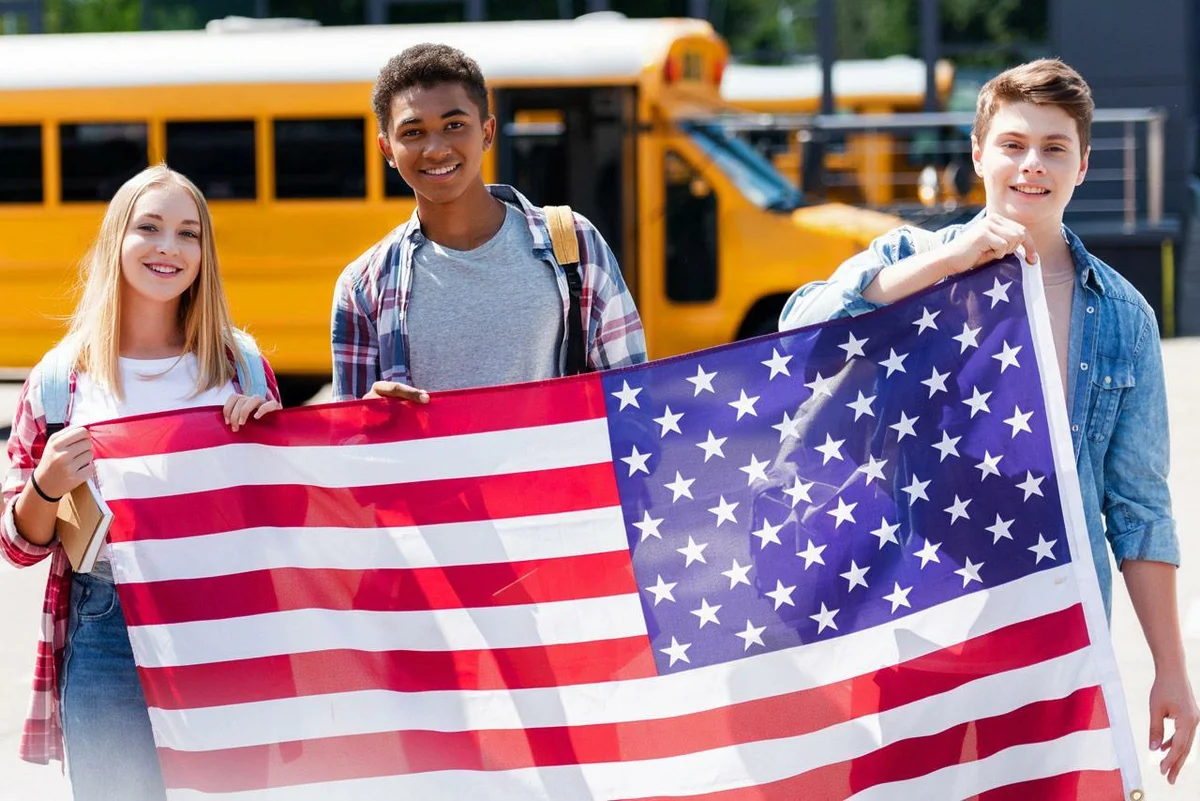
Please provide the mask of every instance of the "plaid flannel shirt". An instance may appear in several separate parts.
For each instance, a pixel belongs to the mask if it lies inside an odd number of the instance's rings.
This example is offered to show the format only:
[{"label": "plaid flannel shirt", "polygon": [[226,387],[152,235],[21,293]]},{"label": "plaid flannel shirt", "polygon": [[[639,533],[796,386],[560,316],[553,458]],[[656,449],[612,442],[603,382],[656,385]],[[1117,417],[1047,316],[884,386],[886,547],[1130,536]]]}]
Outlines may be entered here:
[{"label": "plaid flannel shirt", "polygon": [[[38,546],[24,539],[17,530],[14,515],[16,501],[40,461],[47,441],[46,420],[41,400],[41,368],[35,367],[22,387],[7,446],[9,466],[2,485],[3,511],[0,521],[0,554],[15,567],[31,566],[50,556],[51,564],[42,608],[41,629],[33,681],[32,696],[20,743],[20,757],[27,761],[41,764],[63,759],[64,751],[60,713],[59,672],[67,635],[72,571],[64,550],[56,540],[45,546]],[[263,359],[271,399],[278,400],[277,382],[269,364]],[[73,407],[76,379],[74,372],[70,375],[69,392]],[[234,386],[239,393],[241,388],[235,375]]]},{"label": "plaid flannel shirt", "polygon": [[[336,285],[332,316],[333,393],[337,401],[361,398],[377,379],[412,384],[408,369],[407,310],[411,295],[414,251],[424,241],[416,211],[413,216],[344,269]],[[613,254],[591,222],[576,213],[573,218],[580,245],[580,267],[582,274],[581,316],[585,329],[585,349],[589,367],[597,370],[642,363],[648,358],[640,318]],[[545,212],[508,185],[489,185],[492,196],[516,206],[524,213],[534,240],[533,255],[554,267],[563,304],[564,330],[570,305],[565,273],[556,266]],[[566,347],[565,337],[560,349],[560,373],[565,365]]]}]

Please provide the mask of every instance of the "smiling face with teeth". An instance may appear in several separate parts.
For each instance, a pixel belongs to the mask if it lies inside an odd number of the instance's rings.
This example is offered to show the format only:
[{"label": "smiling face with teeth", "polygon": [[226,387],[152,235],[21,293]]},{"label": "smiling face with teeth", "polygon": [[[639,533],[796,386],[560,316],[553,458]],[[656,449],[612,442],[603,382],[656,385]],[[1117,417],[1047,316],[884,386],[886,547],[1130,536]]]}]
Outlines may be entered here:
[{"label": "smiling face with teeth", "polygon": [[146,304],[179,304],[182,295],[198,278],[202,256],[202,228],[196,204],[190,194],[181,186],[172,183],[151,186],[135,201],[121,245],[122,305],[128,308]]},{"label": "smiling face with teeth", "polygon": [[392,97],[389,130],[379,135],[379,146],[384,156],[416,194],[419,205],[454,203],[464,198],[477,203],[486,193],[481,174],[484,151],[489,150],[495,131],[496,119],[485,115],[463,85],[454,81],[427,87],[413,86],[398,92]]},{"label": "smiling face with teeth", "polygon": [[988,211],[1021,223],[1038,237],[1038,232],[1057,232],[1061,226],[1063,214],[1076,188],[1086,176],[1088,152],[1081,149],[1077,123],[1065,110],[1055,104],[1001,103],[989,123],[982,142],[973,138],[973,159],[976,171],[984,181]]}]

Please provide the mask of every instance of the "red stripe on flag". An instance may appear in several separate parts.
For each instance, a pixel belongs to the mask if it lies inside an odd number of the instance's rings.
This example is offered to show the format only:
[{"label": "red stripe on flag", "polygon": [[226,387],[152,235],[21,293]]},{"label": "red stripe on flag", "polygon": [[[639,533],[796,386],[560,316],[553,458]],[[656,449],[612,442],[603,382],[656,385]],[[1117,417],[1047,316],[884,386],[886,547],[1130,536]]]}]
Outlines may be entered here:
[{"label": "red stripe on flag", "polygon": [[371,528],[443,524],[559,513],[615,506],[620,503],[612,464],[605,463],[522,473],[349,488],[329,488],[300,485],[242,486],[183,495],[110,501],[114,517],[109,533],[110,542],[180,538],[258,527],[328,527]]},{"label": "red stripe on flag", "polygon": [[1034,799],[1081,801],[1125,801],[1124,788],[1119,770],[1106,771],[1081,771],[1025,782],[1016,783],[977,795],[966,801],[1030,801]]},{"label": "red stripe on flag", "polygon": [[[1078,731],[1103,730],[1109,726],[1100,687],[1087,687],[1064,698],[1032,703],[1009,713],[955,726],[933,735],[906,739],[883,746],[861,757],[823,766],[786,779],[752,787],[688,796],[689,801],[794,801],[798,799],[843,799],[878,785],[918,778],[945,768],[982,759],[1014,746],[1048,742]],[[635,801],[671,801],[677,797],[644,797]],[[1074,798],[1060,795],[1026,795],[1019,798]]]},{"label": "red stripe on flag", "polygon": [[656,675],[653,654],[646,636],[539,647],[437,652],[411,651],[372,652],[357,650],[330,650],[223,662],[214,664],[158,668],[138,668],[149,707],[172,710],[254,702],[284,698],[379,689],[398,692],[524,689],[646,678]]},{"label": "red stripe on flag", "polygon": [[362,570],[279,568],[205,578],[118,585],[128,626],[170,624],[310,609],[346,611],[411,611],[520,605],[638,593],[628,550],[526,561],[409,569],[380,569]]},{"label": "red stripe on flag", "polygon": [[[807,734],[848,719],[890,709],[958,687],[984,676],[1030,665],[1071,652],[1087,644],[1081,607],[1076,607],[1020,623],[894,667],[830,685],[673,718],[601,725],[490,732],[393,732],[195,753],[160,750],[165,766],[170,765],[172,786],[214,790],[206,782],[221,781],[263,769],[272,782],[333,781],[330,769],[358,776],[459,769],[513,769],[538,765],[608,762],[625,758],[654,759],[741,743]],[[390,754],[392,761],[384,774],[371,774],[377,754]],[[395,765],[400,748],[408,764]],[[363,763],[354,765],[355,753],[362,755]],[[253,667],[239,675],[254,675]],[[314,695],[326,691],[313,687]]]},{"label": "red stripe on flag", "polygon": [[[224,423],[220,410],[214,407],[138,417],[89,427],[97,458],[113,455],[132,457],[166,454],[237,443],[251,443],[275,446],[328,446],[373,444],[577,422],[605,417],[605,402],[601,380],[594,375],[571,379],[503,387],[503,403],[497,403],[497,394],[459,391],[432,394],[428,406],[382,399],[306,407],[298,415],[287,409],[250,423],[235,433]],[[128,426],[129,420],[137,420],[137,426]]]}]

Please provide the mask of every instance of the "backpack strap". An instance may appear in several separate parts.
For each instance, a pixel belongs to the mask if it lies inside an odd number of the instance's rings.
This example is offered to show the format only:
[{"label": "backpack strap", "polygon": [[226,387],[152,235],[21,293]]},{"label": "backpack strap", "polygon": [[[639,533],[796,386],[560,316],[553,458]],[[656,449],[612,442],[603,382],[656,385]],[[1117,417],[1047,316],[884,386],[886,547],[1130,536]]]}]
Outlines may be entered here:
[{"label": "backpack strap", "polygon": [[581,309],[582,281],[579,268],[580,254],[573,214],[569,206],[548,206],[544,208],[546,212],[554,258],[565,274],[569,292],[569,305],[567,325],[567,354],[565,375],[574,375],[587,372]]},{"label": "backpack strap", "polygon": [[77,343],[72,338],[65,338],[44,356],[40,364],[41,376],[40,396],[45,416],[47,435],[52,435],[63,429],[66,425],[70,403],[70,378],[78,360],[79,350]]},{"label": "backpack strap", "polygon": [[241,359],[235,361],[238,382],[243,394],[267,397],[268,387],[265,370],[262,359],[261,353],[255,341],[250,335],[239,329],[234,328],[233,338]]}]

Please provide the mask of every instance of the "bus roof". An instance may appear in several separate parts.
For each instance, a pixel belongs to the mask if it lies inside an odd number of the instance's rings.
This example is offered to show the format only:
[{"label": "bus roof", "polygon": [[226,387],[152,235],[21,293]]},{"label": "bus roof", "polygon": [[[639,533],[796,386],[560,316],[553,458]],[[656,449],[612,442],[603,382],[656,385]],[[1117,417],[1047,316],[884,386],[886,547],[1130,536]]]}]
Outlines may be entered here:
[{"label": "bus roof", "polygon": [[[722,97],[731,102],[819,100],[822,92],[822,70],[818,62],[776,66],[731,64],[726,67],[721,87]],[[833,63],[833,93],[836,98],[874,97],[910,98],[921,99],[925,91],[926,69],[924,61],[906,56],[895,56],[884,59],[872,60],[838,60]],[[945,62],[938,62],[938,77],[951,66]]]},{"label": "bus roof", "polygon": [[489,82],[543,78],[560,80],[599,79],[635,82],[645,68],[664,59],[672,42],[683,36],[717,37],[708,22],[694,19],[629,19],[613,14],[596,14],[573,20],[319,27],[218,32],[194,31],[0,36],[0,90],[130,86],[373,81],[386,60],[411,45],[429,41],[454,45],[478,61]]}]

